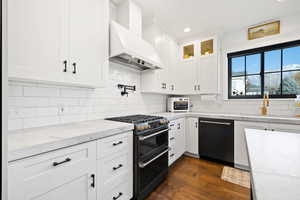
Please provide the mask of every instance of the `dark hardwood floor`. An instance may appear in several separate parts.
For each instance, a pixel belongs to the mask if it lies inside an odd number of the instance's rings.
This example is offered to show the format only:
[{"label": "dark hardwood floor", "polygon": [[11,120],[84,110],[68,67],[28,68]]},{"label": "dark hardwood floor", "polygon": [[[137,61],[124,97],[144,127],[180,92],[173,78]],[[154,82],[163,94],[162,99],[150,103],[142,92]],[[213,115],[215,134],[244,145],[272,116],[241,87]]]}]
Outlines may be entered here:
[{"label": "dark hardwood floor", "polygon": [[223,165],[211,162],[188,157],[184,155],[184,157],[177,161],[170,169],[168,177],[146,200],[250,200],[250,190],[246,188],[224,181],[220,178],[222,173]]}]

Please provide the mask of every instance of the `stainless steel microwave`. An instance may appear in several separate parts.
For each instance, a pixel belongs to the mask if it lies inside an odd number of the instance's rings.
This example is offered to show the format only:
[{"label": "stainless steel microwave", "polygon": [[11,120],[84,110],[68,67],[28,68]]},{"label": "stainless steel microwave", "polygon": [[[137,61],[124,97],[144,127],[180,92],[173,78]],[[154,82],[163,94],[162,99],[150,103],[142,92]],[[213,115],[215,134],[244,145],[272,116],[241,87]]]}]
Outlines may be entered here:
[{"label": "stainless steel microwave", "polygon": [[189,98],[185,97],[172,97],[168,98],[168,112],[187,112],[189,111],[190,103]]}]

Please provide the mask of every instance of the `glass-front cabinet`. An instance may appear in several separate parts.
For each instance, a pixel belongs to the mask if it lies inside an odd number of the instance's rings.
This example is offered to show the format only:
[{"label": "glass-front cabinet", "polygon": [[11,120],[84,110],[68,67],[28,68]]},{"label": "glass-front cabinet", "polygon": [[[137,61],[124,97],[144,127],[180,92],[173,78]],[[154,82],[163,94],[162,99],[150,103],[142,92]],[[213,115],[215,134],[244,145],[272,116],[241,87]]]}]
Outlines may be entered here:
[{"label": "glass-front cabinet", "polygon": [[189,60],[195,57],[195,43],[189,43],[182,45],[182,52],[181,54],[182,60]]}]

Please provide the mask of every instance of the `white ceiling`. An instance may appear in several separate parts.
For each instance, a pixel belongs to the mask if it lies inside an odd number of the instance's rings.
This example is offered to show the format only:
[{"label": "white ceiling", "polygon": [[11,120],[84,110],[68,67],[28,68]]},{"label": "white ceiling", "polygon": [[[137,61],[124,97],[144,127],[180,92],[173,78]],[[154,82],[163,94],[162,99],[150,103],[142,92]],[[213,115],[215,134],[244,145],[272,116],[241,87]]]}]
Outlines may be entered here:
[{"label": "white ceiling", "polygon": [[[194,37],[200,35],[215,34],[250,26],[256,24],[296,13],[300,13],[300,0],[283,0],[282,4],[275,0],[134,0],[142,7],[143,13],[143,19],[146,24],[153,20],[154,17],[165,30],[179,41],[183,41],[188,38]],[[183,30],[185,27],[189,27],[193,30],[189,33],[184,33]],[[113,0],[117,2],[122,0]]]}]

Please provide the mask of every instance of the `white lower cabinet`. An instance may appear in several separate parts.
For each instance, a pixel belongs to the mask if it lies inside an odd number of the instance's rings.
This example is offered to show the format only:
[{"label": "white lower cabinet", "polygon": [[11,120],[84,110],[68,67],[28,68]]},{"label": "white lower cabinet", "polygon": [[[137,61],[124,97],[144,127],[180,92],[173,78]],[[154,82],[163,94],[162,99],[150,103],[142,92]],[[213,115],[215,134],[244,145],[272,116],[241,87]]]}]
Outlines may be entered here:
[{"label": "white lower cabinet", "polygon": [[235,121],[234,136],[234,157],[235,167],[245,169],[249,169],[248,157],[246,143],[245,134],[245,130],[246,128],[250,129],[254,129],[272,131],[286,132],[295,133],[300,133],[300,130],[299,125],[281,124],[270,123],[254,122],[239,121]]},{"label": "white lower cabinet", "polygon": [[185,150],[185,118],[179,118],[181,119],[172,120],[169,125],[169,145],[170,149],[169,154],[169,166],[171,165],[184,154]]},{"label": "white lower cabinet", "polygon": [[9,200],[60,200],[64,199],[81,200],[96,200],[96,187],[95,183],[96,167],[96,141],[83,144],[43,154],[22,160],[10,163],[8,169]]},{"label": "white lower cabinet", "polygon": [[98,187],[97,200],[128,200],[132,198],[133,194],[133,136],[132,132],[127,132],[122,134],[106,138],[98,141],[97,146],[98,151],[97,158],[97,181]]},{"label": "white lower cabinet", "polygon": [[65,148],[9,163],[8,170],[8,189],[9,191],[8,198],[10,200],[103,200],[115,199],[122,200],[128,200],[132,198],[133,194],[133,135],[131,131],[125,133],[86,143]]},{"label": "white lower cabinet", "polygon": [[186,139],[186,152],[192,154],[196,156],[199,154],[199,138],[198,118],[187,118],[187,122]]}]

